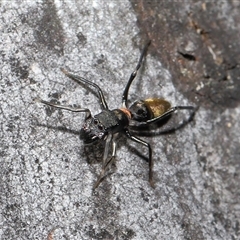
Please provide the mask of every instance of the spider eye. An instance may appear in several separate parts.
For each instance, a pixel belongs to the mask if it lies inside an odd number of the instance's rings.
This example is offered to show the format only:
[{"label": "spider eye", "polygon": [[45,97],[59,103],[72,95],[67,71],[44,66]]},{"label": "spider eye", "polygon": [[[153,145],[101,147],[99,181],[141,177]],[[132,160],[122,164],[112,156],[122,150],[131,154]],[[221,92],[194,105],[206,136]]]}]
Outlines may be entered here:
[{"label": "spider eye", "polygon": [[137,112],[137,114],[143,114],[144,110],[142,109],[138,109]]},{"label": "spider eye", "polygon": [[94,119],[93,123],[96,125],[100,122],[96,119]]},{"label": "spider eye", "polygon": [[104,128],[103,125],[99,125],[98,128],[101,132]]}]

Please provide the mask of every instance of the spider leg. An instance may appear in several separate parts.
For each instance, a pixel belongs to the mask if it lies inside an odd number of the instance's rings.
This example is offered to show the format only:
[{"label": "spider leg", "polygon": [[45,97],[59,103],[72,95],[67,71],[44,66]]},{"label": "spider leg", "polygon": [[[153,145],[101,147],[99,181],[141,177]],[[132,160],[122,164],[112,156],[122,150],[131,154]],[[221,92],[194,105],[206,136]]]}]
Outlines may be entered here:
[{"label": "spider leg", "polygon": [[103,158],[102,167],[103,169],[105,165],[106,164],[109,152],[110,145],[112,141],[113,135],[114,134],[109,133],[106,140],[105,145]]},{"label": "spider leg", "polygon": [[79,83],[84,83],[92,86],[97,89],[100,102],[102,110],[103,109],[108,109],[108,107],[102,91],[100,87],[96,84],[86,79],[81,77],[68,72],[68,71],[62,68],[61,69],[61,70],[66,76]]},{"label": "spider leg", "polygon": [[177,110],[187,110],[192,111],[191,115],[190,116],[191,119],[192,117],[193,116],[195,112],[195,108],[192,106],[176,106],[169,109],[169,110],[160,116],[157,117],[149,120],[147,122],[148,124],[155,123],[161,120],[170,115]]},{"label": "spider leg", "polygon": [[131,134],[128,130],[127,128],[125,131],[126,136],[132,140],[145,146],[148,148],[149,155],[148,159],[149,167],[149,182],[152,188],[153,186],[154,188],[153,177],[153,173],[152,171],[153,167],[152,150],[150,144],[146,142],[141,139],[136,137],[137,136],[131,135]]},{"label": "spider leg", "polygon": [[88,117],[91,116],[91,113],[89,109],[77,108],[70,107],[66,106],[63,106],[58,104],[54,104],[50,102],[40,99],[36,99],[36,101],[38,101],[44,104],[54,107],[61,109],[62,109],[74,112],[86,112],[86,114]]},{"label": "spider leg", "polygon": [[[115,159],[116,153],[116,146],[115,135],[113,139],[111,138],[113,137],[111,133],[107,138],[105,146],[104,153],[102,169],[97,181],[94,186],[93,189],[94,190],[98,187],[102,180],[108,167],[110,167],[112,163]],[[107,161],[108,154],[109,150],[109,148],[111,141],[112,143],[112,154],[111,158]]]},{"label": "spider leg", "polygon": [[147,44],[144,47],[141,53],[139,60],[135,69],[131,74],[124,91],[123,93],[122,100],[122,104],[123,108],[127,108],[128,104],[127,105],[128,96],[128,92],[132,82],[136,76],[138,71],[141,66],[143,58],[147,51],[148,46],[150,45],[151,41],[149,40]]},{"label": "spider leg", "polygon": [[[185,121],[188,122],[190,122],[193,118],[197,109],[198,108],[196,108],[192,106],[177,106],[170,108],[170,109],[161,115],[152,119],[148,120],[144,122],[130,121],[130,122],[129,126],[138,127],[143,127],[153,123],[158,123],[156,122],[160,121],[169,116],[173,113],[178,110],[187,110],[191,111],[189,118]],[[178,129],[178,127],[175,128]],[[173,128],[172,130],[174,130]]]}]

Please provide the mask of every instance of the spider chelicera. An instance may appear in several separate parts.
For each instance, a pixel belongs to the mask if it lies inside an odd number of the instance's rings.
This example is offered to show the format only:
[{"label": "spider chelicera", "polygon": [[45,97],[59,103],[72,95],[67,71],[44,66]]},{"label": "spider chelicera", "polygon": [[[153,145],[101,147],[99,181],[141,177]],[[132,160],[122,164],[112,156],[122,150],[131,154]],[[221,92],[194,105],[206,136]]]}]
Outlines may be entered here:
[{"label": "spider chelicera", "polygon": [[[97,84],[68,72],[64,69],[61,69],[65,75],[79,83],[92,86],[97,90],[99,100],[101,107],[101,112],[93,117],[89,108],[76,108],[55,104],[39,99],[38,100],[42,103],[54,107],[74,112],[86,112],[85,120],[80,131],[80,139],[82,139],[85,144],[90,144],[97,141],[105,141],[105,147],[103,157],[102,170],[98,179],[94,186],[94,189],[98,187],[105,174],[106,170],[114,160],[116,155],[116,138],[119,133],[123,133],[130,139],[148,148],[149,182],[153,188],[153,168],[152,149],[149,143],[135,136],[131,132],[131,128],[141,128],[157,122],[169,116],[177,110],[187,110],[191,111],[191,117],[188,119],[192,119],[196,109],[192,106],[179,106],[171,107],[169,102],[162,98],[147,98],[149,99],[135,101],[129,108],[128,105],[128,93],[132,82],[135,78],[140,67],[144,56],[151,41],[149,41],[142,50],[139,60],[135,69],[132,73],[123,92],[122,101],[122,108],[110,110],[109,109],[101,89]],[[110,145],[112,148],[112,153],[109,159],[109,153]]]}]

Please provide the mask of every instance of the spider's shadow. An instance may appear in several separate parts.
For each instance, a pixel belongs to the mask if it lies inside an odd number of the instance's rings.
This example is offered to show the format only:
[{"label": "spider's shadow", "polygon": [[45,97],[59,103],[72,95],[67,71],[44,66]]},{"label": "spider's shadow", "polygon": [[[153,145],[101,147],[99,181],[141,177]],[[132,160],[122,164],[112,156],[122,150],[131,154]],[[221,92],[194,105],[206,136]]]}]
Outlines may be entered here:
[{"label": "spider's shadow", "polygon": [[[102,161],[102,159],[104,148],[104,142],[97,142],[92,144],[86,145],[81,145],[80,149],[80,153],[83,152],[86,157],[86,161],[90,164],[98,163]],[[37,122],[31,124],[38,127],[42,127],[54,130],[63,132],[64,133],[68,133],[73,134],[79,137],[80,136],[80,132],[81,131],[77,130],[70,129],[64,126],[53,126],[46,124],[44,124]]]},{"label": "spider's shadow", "polygon": [[[190,114],[188,118],[183,120],[182,122],[176,125],[173,120],[171,123],[174,114],[171,115],[154,124],[144,127],[140,127],[142,128],[132,126],[130,129],[131,133],[137,136],[144,137],[151,137],[163,135],[172,134],[181,129],[187,124],[193,120],[195,114],[195,110],[194,112]],[[85,156],[87,157],[87,161],[89,164],[101,162],[104,150],[104,141],[97,141],[99,142],[88,145],[84,145],[81,151],[83,151]],[[61,132],[77,135],[79,138],[80,131],[70,129],[64,126],[52,126],[45,124],[37,123],[32,124],[40,127],[44,127],[58,131],[63,131]],[[123,141],[122,139],[126,136],[119,136],[118,145],[122,145],[126,143],[127,147],[138,156],[142,159],[148,162],[148,156],[144,155],[142,151],[137,149],[137,148],[132,146],[128,143],[127,138]],[[170,127],[168,126],[170,122]]]},{"label": "spider's shadow", "polygon": [[79,131],[70,129],[64,126],[53,126],[45,124],[43,124],[36,122],[38,123],[35,123],[31,124],[39,127],[43,127],[54,130],[60,131],[66,133],[68,133],[76,135],[80,136],[79,135]]}]

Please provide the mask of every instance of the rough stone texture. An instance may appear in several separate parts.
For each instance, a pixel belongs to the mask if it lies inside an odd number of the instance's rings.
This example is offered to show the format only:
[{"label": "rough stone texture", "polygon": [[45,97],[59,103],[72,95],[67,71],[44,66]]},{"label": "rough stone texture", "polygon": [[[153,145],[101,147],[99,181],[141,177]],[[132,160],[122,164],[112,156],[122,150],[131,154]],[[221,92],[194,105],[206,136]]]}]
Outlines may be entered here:
[{"label": "rough stone texture", "polygon": [[[0,162],[0,239],[239,239],[240,200],[239,177],[240,142],[239,109],[239,37],[240,29],[239,12],[240,4],[236,1],[220,3],[186,3],[150,1],[111,1],[107,4],[97,1],[1,1],[0,6],[0,53],[1,127]],[[146,61],[130,91],[130,100],[155,96],[167,98],[174,105],[200,105],[194,121],[174,133],[143,138],[153,146],[155,190],[148,185],[147,149],[123,138],[119,139],[116,163],[98,189],[93,193],[92,187],[98,176],[103,146],[84,147],[77,134],[84,119],[83,114],[53,109],[34,102],[36,97],[66,105],[89,107],[95,115],[100,108],[95,94],[63,76],[59,68],[64,67],[98,84],[103,90],[110,108],[120,107],[122,91],[137,61],[142,47],[148,38],[152,39]]]},{"label": "rough stone texture", "polygon": [[188,1],[188,4],[183,4],[179,1],[174,3],[171,1],[162,1],[160,4],[157,0],[149,2],[140,0],[137,4],[133,1],[133,7],[138,15],[140,29],[143,33],[148,35],[153,41],[153,51],[164,66],[168,68],[171,72],[175,86],[187,97],[193,101],[199,103],[206,108],[215,108],[213,110],[238,107],[240,99],[240,70],[239,66],[240,58],[240,42],[235,40],[240,37],[240,18],[239,11],[240,5],[239,1],[232,1],[232,3],[225,1],[218,2],[214,1],[210,2],[196,1]]}]

